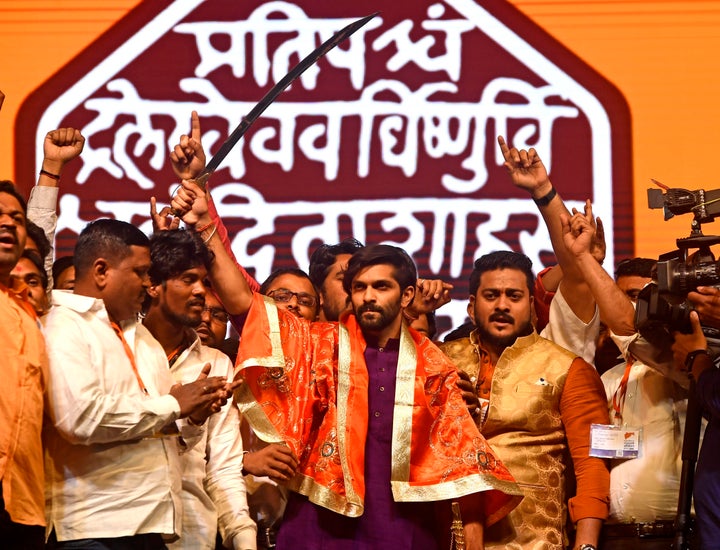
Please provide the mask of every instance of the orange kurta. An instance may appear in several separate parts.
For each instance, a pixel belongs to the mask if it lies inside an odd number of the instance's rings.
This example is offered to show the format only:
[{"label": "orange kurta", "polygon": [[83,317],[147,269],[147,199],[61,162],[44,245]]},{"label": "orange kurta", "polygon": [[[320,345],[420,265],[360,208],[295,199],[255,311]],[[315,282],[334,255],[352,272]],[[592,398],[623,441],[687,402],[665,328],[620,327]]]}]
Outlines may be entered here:
[{"label": "orange kurta", "polygon": [[[364,453],[368,418],[367,387],[368,375],[364,359],[365,341],[354,317],[350,315],[340,323],[310,323],[278,310],[270,299],[255,295],[243,332],[237,363],[246,381],[238,395],[241,409],[259,436],[268,441],[285,441],[299,459],[298,473],[289,486],[315,503],[346,516],[355,517],[362,515],[364,498]],[[519,502],[521,493],[508,471],[496,457],[477,429],[456,387],[457,373],[453,365],[428,339],[404,327],[401,335],[393,423],[393,460],[391,482],[394,499],[399,502],[447,500],[482,491],[487,524],[491,524],[504,516]]]},{"label": "orange kurta", "polygon": [[28,525],[45,525],[43,454],[41,440],[41,431],[43,419],[43,394],[47,378],[48,361],[44,342],[35,313],[25,298],[23,283],[11,290],[0,285],[0,316],[2,323],[0,334],[0,348],[2,352],[2,371],[4,390],[0,394],[0,476],[5,507],[13,522]]}]

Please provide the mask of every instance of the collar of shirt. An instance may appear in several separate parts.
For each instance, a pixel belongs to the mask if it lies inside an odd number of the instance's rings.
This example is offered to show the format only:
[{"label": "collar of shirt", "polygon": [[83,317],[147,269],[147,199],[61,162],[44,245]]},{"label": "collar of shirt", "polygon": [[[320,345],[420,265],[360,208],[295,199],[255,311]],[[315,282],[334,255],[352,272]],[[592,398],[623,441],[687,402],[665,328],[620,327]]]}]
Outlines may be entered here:
[{"label": "collar of shirt", "polygon": [[107,317],[103,300],[99,298],[77,294],[70,290],[54,290],[52,297],[53,305],[61,305],[79,313],[97,312],[104,311]]},{"label": "collar of shirt", "polygon": [[388,340],[385,346],[381,348],[378,344],[378,340],[376,337],[369,335],[365,336],[364,334],[366,342],[366,346],[369,348],[381,349],[386,350],[399,350],[400,342],[400,338],[393,338]]},{"label": "collar of shirt", "polygon": [[194,329],[184,329],[185,334],[185,338],[184,342],[190,342],[174,359],[170,365],[171,370],[174,366],[179,365],[185,361],[189,355],[195,351],[200,353],[200,346],[203,344]]},{"label": "collar of shirt", "polygon": [[[531,334],[524,336],[519,336],[510,347],[517,348],[523,348],[531,346],[540,337],[534,329]],[[471,332],[469,337],[470,341],[476,348],[484,353],[488,353],[486,349],[483,345],[480,337],[479,330],[476,328]]]},{"label": "collar of shirt", "polygon": [[0,283],[0,291],[4,292],[18,303],[33,319],[37,320],[38,318],[34,308],[30,303],[28,298],[29,288],[22,279],[11,278],[11,286],[7,287]]}]

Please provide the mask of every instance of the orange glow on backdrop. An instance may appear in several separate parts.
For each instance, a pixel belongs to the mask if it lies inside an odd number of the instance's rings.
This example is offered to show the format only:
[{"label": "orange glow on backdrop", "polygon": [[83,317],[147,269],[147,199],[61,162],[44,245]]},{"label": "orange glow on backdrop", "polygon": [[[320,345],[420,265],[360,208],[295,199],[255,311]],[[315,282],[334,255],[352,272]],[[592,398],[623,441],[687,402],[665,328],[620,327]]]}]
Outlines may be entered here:
[{"label": "orange glow on backdrop", "polygon": [[[552,1],[512,0],[513,4],[615,85],[625,97],[631,111],[634,185],[634,205],[636,254],[653,257],[674,248],[674,238],[688,235],[690,218],[685,216],[663,223],[661,211],[646,209],[646,193],[651,176],[670,186],[709,189],[720,188],[720,180],[711,167],[720,146],[720,135],[716,129],[720,116],[720,58],[720,1]],[[139,3],[133,0],[21,1],[5,0],[0,5],[0,87],[7,97],[0,115],[0,163],[3,178],[14,175],[14,127],[18,109],[28,95]],[[706,226],[706,233],[720,234],[716,223]]]}]

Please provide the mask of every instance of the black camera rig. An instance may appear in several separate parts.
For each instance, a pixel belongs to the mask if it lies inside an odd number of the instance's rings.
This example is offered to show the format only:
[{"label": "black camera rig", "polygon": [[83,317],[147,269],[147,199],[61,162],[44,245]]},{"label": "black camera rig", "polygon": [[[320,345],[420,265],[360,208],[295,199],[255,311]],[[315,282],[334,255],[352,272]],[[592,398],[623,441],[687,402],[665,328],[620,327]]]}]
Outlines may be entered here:
[{"label": "black camera rig", "polygon": [[[645,287],[637,298],[636,325],[638,331],[649,343],[665,348],[672,339],[672,331],[691,332],[689,314],[693,307],[687,299],[687,294],[700,286],[720,286],[720,263],[716,259],[710,247],[720,243],[720,236],[710,236],[702,234],[702,224],[710,222],[720,215],[720,190],[698,190],[694,191],[678,188],[668,188],[653,180],[661,189],[648,189],[648,205],[650,209],[664,209],[665,221],[677,215],[692,213],[690,236],[676,239],[677,249],[661,255],[658,260],[653,282]],[[707,327],[702,327],[708,338],[718,338],[720,331]]]}]

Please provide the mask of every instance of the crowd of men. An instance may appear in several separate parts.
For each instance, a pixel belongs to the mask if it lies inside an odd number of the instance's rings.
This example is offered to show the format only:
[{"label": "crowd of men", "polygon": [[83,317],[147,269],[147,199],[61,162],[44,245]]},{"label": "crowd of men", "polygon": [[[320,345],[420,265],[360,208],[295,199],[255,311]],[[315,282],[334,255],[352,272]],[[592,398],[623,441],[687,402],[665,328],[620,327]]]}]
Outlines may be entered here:
[{"label": "crowd of men", "polygon": [[[614,281],[602,267],[605,251],[602,227],[589,202],[583,212],[568,212],[535,150],[516,150],[498,138],[511,183],[529,193],[548,227],[558,264],[535,276],[529,258],[515,251],[494,251],[474,260],[466,312],[471,323],[435,343],[434,311],[449,301],[453,286],[419,276],[409,254],[395,246],[347,241],[323,244],[312,253],[308,270],[282,268],[260,285],[237,263],[209,190],[194,180],[206,165],[198,116],[193,112],[191,130],[169,154],[181,185],[166,208],[151,200],[152,236],[123,221],[100,218],[80,233],[72,258],[52,257],[58,192],[64,166],[81,155],[84,139],[78,130],[66,127],[46,134],[42,170],[27,202],[10,181],[0,181],[0,332],[6,388],[0,395],[0,544],[3,548],[186,549],[415,549],[462,548],[578,550],[672,547],[681,478],[681,449],[689,391],[637,357],[633,301],[651,278],[652,260],[634,259],[619,264]],[[692,378],[708,420],[697,470],[694,526],[687,536],[689,548],[720,549],[720,497],[717,453],[718,375],[700,324],[720,328],[720,289],[701,287],[690,293],[692,332],[673,338],[674,368]]]}]

